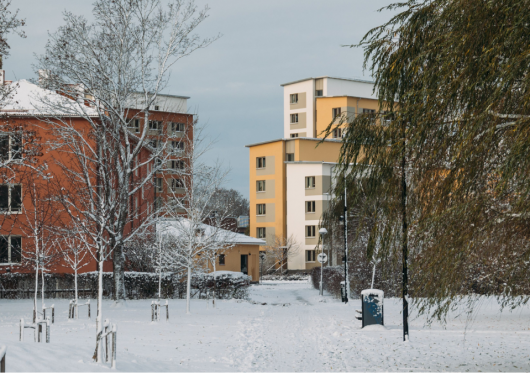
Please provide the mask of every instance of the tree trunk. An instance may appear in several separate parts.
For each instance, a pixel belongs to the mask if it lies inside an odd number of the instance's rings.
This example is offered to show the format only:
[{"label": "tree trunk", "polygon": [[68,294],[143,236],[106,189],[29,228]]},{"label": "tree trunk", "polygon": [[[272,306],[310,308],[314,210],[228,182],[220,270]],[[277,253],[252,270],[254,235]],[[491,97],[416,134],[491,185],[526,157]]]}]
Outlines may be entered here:
[{"label": "tree trunk", "polygon": [[190,306],[191,286],[191,265],[189,265],[187,271],[187,280],[186,299],[186,313],[189,314],[190,314]]},{"label": "tree trunk", "polygon": [[115,301],[126,300],[125,294],[124,273],[124,258],[123,247],[121,244],[115,246],[113,257],[113,278],[114,290],[113,297]]},{"label": "tree trunk", "polygon": [[[99,363],[103,362],[102,355],[102,347],[100,342],[99,344],[99,336],[101,335],[103,326],[102,319],[102,305],[103,283],[103,260],[100,259],[99,263],[98,284],[98,302],[97,306],[96,329],[96,345],[95,360]],[[101,253],[99,257],[104,257]]]},{"label": "tree trunk", "polygon": [[39,269],[38,262],[37,260],[36,270],[35,287],[34,302],[33,319],[33,323],[37,322],[36,321],[37,313],[37,303],[38,289],[38,285]]}]

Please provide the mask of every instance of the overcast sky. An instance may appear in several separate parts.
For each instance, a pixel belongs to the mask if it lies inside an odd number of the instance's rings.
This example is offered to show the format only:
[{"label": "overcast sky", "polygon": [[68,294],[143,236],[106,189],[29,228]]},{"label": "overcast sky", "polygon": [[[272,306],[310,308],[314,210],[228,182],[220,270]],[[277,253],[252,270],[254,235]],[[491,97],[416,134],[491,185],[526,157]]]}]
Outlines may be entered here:
[{"label": "overcast sky", "polygon": [[[279,84],[304,78],[323,76],[370,78],[362,69],[363,55],[361,50],[341,47],[341,45],[357,43],[368,30],[387,21],[392,13],[376,11],[392,1],[328,0],[324,1],[290,0],[215,0],[211,1],[195,0],[199,7],[210,5],[209,17],[196,31],[206,37],[221,33],[222,37],[206,49],[195,52],[173,68],[171,82],[166,93],[190,96],[189,111],[199,114],[200,122],[208,124],[208,132],[216,142],[208,155],[208,163],[219,159],[223,165],[232,168],[226,187],[236,189],[248,197],[248,179],[249,165],[247,144],[280,138],[283,134],[283,91]],[[20,15],[26,19],[26,39],[10,36],[11,56],[3,62],[7,80],[15,80],[35,77],[33,69],[34,53],[42,53],[49,33],[62,23],[62,13],[65,9],[91,18],[92,1],[74,0],[15,0],[12,5],[20,8]]]}]

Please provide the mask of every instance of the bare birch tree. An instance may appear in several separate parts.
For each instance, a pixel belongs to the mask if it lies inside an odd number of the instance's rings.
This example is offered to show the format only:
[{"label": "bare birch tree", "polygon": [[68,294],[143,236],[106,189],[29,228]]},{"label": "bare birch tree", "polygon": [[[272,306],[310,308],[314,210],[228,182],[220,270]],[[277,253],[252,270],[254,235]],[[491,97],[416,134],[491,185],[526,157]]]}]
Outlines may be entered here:
[{"label": "bare birch tree", "polygon": [[291,236],[287,237],[274,236],[274,240],[265,247],[265,260],[267,264],[267,268],[265,272],[275,269],[275,272],[279,270],[282,275],[287,266],[288,259],[293,257],[298,253],[300,246],[292,234]]},{"label": "bare birch tree", "polygon": [[[207,17],[208,7],[198,11],[192,0],[172,0],[165,2],[158,0],[99,0],[94,3],[94,22],[90,23],[84,17],[64,12],[64,25],[50,36],[44,55],[39,58],[38,68],[43,70],[46,78],[43,83],[49,88],[73,99],[72,107],[58,107],[51,101],[42,100],[43,104],[61,114],[46,122],[54,129],[56,140],[52,147],[69,155],[57,160],[66,176],[67,183],[77,194],[62,193],[62,200],[78,230],[82,230],[98,261],[99,275],[97,335],[101,333],[102,321],[102,282],[103,262],[112,258],[114,267],[114,296],[116,300],[125,299],[124,278],[124,246],[137,236],[145,234],[157,218],[151,205],[137,207],[132,201],[145,189],[151,190],[153,177],[164,168],[172,152],[168,147],[167,138],[153,148],[148,137],[150,114],[162,90],[167,87],[171,67],[179,60],[196,50],[210,44],[215,39],[202,39],[193,32]],[[129,129],[137,118],[145,123],[139,133],[133,134]],[[88,125],[80,126],[70,119],[68,115],[81,117]],[[101,349],[98,343],[95,358],[101,363]]]}]

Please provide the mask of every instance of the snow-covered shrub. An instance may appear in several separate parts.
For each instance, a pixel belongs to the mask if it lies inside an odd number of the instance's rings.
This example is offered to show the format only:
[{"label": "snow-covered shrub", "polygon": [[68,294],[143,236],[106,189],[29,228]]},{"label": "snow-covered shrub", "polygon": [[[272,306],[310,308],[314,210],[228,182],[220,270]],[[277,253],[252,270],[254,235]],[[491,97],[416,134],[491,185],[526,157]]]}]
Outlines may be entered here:
[{"label": "snow-covered shrub", "polygon": [[[195,274],[192,278],[192,288],[194,296],[200,298],[205,297],[208,289],[212,295],[214,289],[218,289],[215,297],[223,299],[245,299],[248,295],[248,289],[250,285],[251,277],[237,272],[220,271],[215,273],[217,281],[214,280],[213,274]],[[125,272],[125,279],[126,298],[131,299],[149,299],[158,297],[158,288],[159,274],[144,272]],[[31,298],[34,294],[34,273],[7,273],[0,275],[0,298]],[[45,274],[45,298],[64,298],[71,299],[74,295],[74,274]],[[161,298],[173,298],[184,299],[186,292],[186,286],[183,275],[171,272],[166,272],[161,275]],[[98,272],[87,272],[78,275],[79,298],[97,298]],[[113,272],[104,272],[103,277],[103,297],[113,297]]]},{"label": "snow-covered shrub", "polygon": [[262,280],[271,281],[307,281],[310,274],[307,272],[296,272],[298,273],[282,274],[284,275],[276,274],[270,274],[264,275],[262,276]]},{"label": "snow-covered shrub", "polygon": [[210,298],[215,291],[217,299],[244,299],[248,298],[248,291],[252,277],[239,272],[221,271],[216,271],[218,272],[203,274],[197,274],[192,277],[192,289],[195,289],[194,297],[202,298],[206,297],[208,291]]}]

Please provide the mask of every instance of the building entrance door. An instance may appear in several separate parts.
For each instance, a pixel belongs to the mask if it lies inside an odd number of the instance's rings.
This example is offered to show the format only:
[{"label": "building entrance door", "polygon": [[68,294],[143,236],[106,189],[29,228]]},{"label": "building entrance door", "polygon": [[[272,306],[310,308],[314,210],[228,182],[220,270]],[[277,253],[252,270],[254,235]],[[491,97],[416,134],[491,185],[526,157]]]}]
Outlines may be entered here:
[{"label": "building entrance door", "polygon": [[248,275],[248,255],[241,255],[241,272],[246,275]]}]

